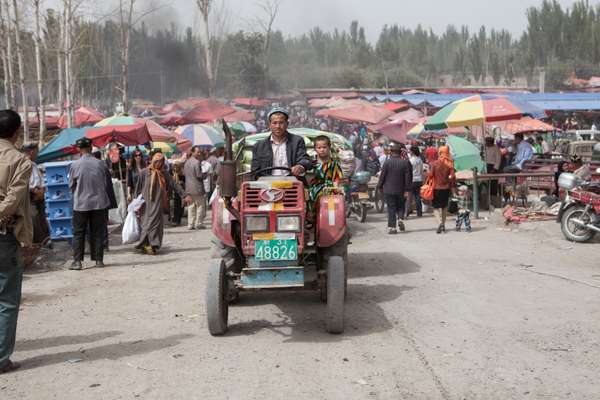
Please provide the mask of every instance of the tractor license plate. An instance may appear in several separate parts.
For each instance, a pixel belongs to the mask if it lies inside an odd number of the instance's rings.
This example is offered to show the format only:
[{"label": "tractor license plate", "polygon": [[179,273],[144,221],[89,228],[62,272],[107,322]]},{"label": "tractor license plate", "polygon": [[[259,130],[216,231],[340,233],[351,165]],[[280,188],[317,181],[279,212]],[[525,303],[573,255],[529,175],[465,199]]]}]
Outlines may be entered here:
[{"label": "tractor license plate", "polygon": [[359,199],[362,200],[368,200],[370,197],[368,193],[364,192],[359,192],[358,195]]},{"label": "tractor license plate", "polygon": [[295,239],[287,239],[281,240],[278,239],[274,240],[259,240],[255,241],[255,259],[258,261],[294,261],[298,259],[297,248],[297,243]]}]

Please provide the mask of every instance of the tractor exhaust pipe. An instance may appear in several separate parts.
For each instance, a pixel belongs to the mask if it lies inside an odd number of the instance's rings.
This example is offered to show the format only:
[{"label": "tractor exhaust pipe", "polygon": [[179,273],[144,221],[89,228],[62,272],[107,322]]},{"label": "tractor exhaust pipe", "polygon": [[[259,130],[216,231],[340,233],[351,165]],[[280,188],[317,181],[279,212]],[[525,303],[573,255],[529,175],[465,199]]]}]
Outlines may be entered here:
[{"label": "tractor exhaust pipe", "polygon": [[224,201],[225,208],[235,217],[239,220],[239,212],[232,206],[231,199],[237,196],[237,178],[236,163],[233,159],[233,152],[232,148],[233,140],[233,136],[231,131],[224,119],[221,119],[222,125],[225,136],[225,152],[224,159],[221,164],[222,168],[219,178],[220,193]]}]

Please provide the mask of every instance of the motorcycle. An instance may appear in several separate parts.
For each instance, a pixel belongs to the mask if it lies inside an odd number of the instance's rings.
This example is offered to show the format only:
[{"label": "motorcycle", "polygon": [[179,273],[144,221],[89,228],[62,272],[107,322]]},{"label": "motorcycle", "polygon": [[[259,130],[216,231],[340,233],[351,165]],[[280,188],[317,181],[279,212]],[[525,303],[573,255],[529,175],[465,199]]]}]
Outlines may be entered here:
[{"label": "motorcycle", "polygon": [[567,240],[575,242],[586,242],[591,240],[600,230],[600,185],[595,182],[591,182],[578,174],[566,173],[562,173],[559,177],[558,182],[558,186],[567,192],[561,204],[557,218],[557,222],[561,223],[561,230]]},{"label": "motorcycle", "polygon": [[347,218],[354,213],[357,217],[360,223],[366,222],[368,211],[373,208],[373,204],[371,204],[368,184],[371,176],[369,172],[365,171],[359,171],[351,179],[349,196],[347,196]]}]

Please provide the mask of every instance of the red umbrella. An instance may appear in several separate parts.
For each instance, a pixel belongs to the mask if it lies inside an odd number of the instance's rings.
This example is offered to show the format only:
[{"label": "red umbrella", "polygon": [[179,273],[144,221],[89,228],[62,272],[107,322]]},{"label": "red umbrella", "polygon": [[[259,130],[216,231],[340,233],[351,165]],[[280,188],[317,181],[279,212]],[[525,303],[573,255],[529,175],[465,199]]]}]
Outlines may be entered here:
[{"label": "red umbrella", "polygon": [[142,144],[153,141],[148,130],[147,123],[139,122],[131,125],[110,125],[91,128],[87,130],[85,136],[92,141],[93,144],[98,147],[102,147],[111,142],[118,142],[127,146],[133,146]]},{"label": "red umbrella", "polygon": [[[46,129],[54,129],[58,128],[59,119],[57,116],[47,115],[44,117]],[[39,120],[38,116],[29,119],[29,126],[33,128],[39,128]]]},{"label": "red umbrella", "polygon": [[391,102],[389,103],[385,103],[383,106],[385,109],[396,112],[407,109],[409,107],[407,103],[406,102],[402,102],[398,103]]},{"label": "red umbrella", "polygon": [[196,106],[184,114],[183,119],[186,124],[203,123],[210,122],[224,117],[235,112],[235,109],[217,101],[212,99],[206,99],[197,103]]},{"label": "red umbrella", "polygon": [[232,104],[243,106],[252,107],[260,107],[269,104],[270,102],[269,100],[265,100],[256,98],[237,98],[232,100]]},{"label": "red umbrella", "polygon": [[170,131],[164,128],[157,123],[149,119],[140,119],[140,123],[141,122],[145,123],[149,133],[153,141],[160,142],[175,142],[177,139]]},{"label": "red umbrella", "polygon": [[254,113],[250,111],[246,110],[237,110],[233,113],[225,116],[224,118],[226,122],[248,122],[252,123],[256,121],[256,118]]},{"label": "red umbrella", "polygon": [[[73,120],[73,127],[80,127],[89,125],[93,125],[103,120],[104,116],[99,112],[95,109],[91,107],[87,107],[83,106],[78,108],[74,111]],[[67,117],[64,113],[60,118],[58,122],[58,126],[63,129],[67,127]]]},{"label": "red umbrella", "polygon": [[354,105],[345,107],[326,109],[318,111],[315,115],[318,117],[332,118],[344,121],[357,122],[363,122],[372,124],[376,124],[384,120],[394,114],[393,112],[382,107],[370,105]]},{"label": "red umbrella", "polygon": [[182,113],[174,111],[176,112],[171,112],[167,114],[160,120],[160,124],[162,125],[169,126],[180,125],[183,121],[183,119],[181,114]]},{"label": "red umbrella", "polygon": [[401,120],[388,123],[378,128],[377,132],[397,142],[402,143],[407,143],[407,134],[413,127],[417,125],[416,121]]}]

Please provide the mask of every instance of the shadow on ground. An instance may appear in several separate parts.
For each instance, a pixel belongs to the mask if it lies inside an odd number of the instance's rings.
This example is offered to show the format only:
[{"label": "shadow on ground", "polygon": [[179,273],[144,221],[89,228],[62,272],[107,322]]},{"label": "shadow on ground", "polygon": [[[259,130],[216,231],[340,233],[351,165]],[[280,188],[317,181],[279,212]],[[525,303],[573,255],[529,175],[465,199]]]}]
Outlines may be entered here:
[{"label": "shadow on ground", "polygon": [[78,351],[72,351],[40,355],[26,359],[21,361],[22,369],[31,369],[66,362],[72,359],[81,359],[81,363],[104,359],[115,360],[127,357],[153,352],[178,345],[183,340],[188,339],[194,336],[189,334],[180,334],[158,339],[151,339],[123,342],[93,347]]},{"label": "shadow on ground", "polygon": [[118,331],[108,331],[106,332],[102,332],[86,335],[59,336],[53,337],[47,337],[38,339],[22,340],[17,342],[16,347],[18,351],[29,351],[54,347],[95,342],[122,334],[124,332]]},{"label": "shadow on ground", "polygon": [[349,253],[348,292],[345,309],[345,333],[341,335],[331,335],[325,332],[327,306],[319,300],[319,292],[242,292],[238,303],[230,307],[230,314],[236,314],[241,309],[247,309],[242,314],[250,317],[253,313],[247,308],[272,304],[279,308],[279,312],[275,313],[277,321],[261,319],[231,325],[227,336],[252,335],[263,329],[270,330],[286,338],[285,342],[307,342],[311,341],[326,342],[340,341],[349,336],[359,336],[391,330],[394,326],[387,318],[381,304],[397,300],[405,292],[414,288],[406,285],[354,283],[354,279],[391,276],[418,272],[422,267],[398,253]]},{"label": "shadow on ground", "polygon": [[[264,329],[271,331],[285,338],[285,342],[336,342],[350,336],[361,336],[386,331],[392,329],[393,325],[387,318],[380,304],[398,299],[405,292],[414,287],[382,284],[378,285],[348,284],[348,295],[345,307],[345,332],[340,335],[332,335],[325,332],[327,305],[319,300],[318,292],[279,292],[243,293],[239,302],[230,308],[230,315],[246,308],[272,304],[280,310],[275,313],[276,321],[271,321],[263,319],[231,324],[227,336],[251,336]],[[249,314],[243,311],[244,316]]]},{"label": "shadow on ground", "polygon": [[389,276],[403,274],[414,273],[420,271],[420,266],[409,259],[398,253],[366,253],[362,252],[358,253],[352,253],[352,248],[350,248],[349,258],[348,279],[357,278],[383,276]]}]

